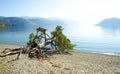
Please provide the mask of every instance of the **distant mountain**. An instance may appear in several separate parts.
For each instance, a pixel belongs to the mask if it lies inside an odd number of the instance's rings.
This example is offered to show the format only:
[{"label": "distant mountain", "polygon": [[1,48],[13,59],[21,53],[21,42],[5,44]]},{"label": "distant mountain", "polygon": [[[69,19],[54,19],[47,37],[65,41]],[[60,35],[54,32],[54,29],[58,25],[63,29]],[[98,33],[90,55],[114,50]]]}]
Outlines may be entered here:
[{"label": "distant mountain", "polygon": [[96,25],[103,27],[103,28],[116,29],[120,28],[120,19],[118,18],[111,18],[109,19],[105,19],[103,20],[99,23]]},{"label": "distant mountain", "polygon": [[66,19],[62,19],[58,18],[60,19],[56,18],[45,18],[31,17],[26,16],[20,17],[6,17],[0,16],[0,21],[5,23],[6,24],[1,24],[0,30],[3,29],[1,30],[12,31],[27,31],[25,30],[29,31],[27,30],[33,30],[37,28],[38,27],[43,27],[47,29],[49,31],[50,31],[54,30],[56,26],[60,25],[64,27],[62,28],[67,28],[68,29],[74,27],[78,27],[76,26],[81,25],[83,24],[77,21]]},{"label": "distant mountain", "polygon": [[49,29],[47,30],[51,30],[56,29],[54,28],[58,25],[65,26],[66,24],[66,23],[60,20],[51,20],[47,18],[29,18],[31,19],[27,19],[34,23],[35,26],[38,27],[43,27]]},{"label": "distant mountain", "polygon": [[8,31],[23,31],[30,27],[33,29],[35,29],[37,27],[43,27],[49,29],[47,30],[52,30],[58,25],[64,26],[66,24],[62,21],[58,20],[52,20],[45,18],[38,18],[32,17],[34,18],[30,17],[4,17],[0,16],[0,19],[1,23],[3,22],[6,24],[1,24],[0,26],[1,26],[0,29],[3,29],[3,25],[5,28],[4,29]]},{"label": "distant mountain", "polygon": [[11,31],[15,31],[24,30],[28,27],[33,24],[32,22],[26,19],[18,17],[0,17],[0,21],[5,23],[7,24],[3,26],[7,27],[6,30]]}]

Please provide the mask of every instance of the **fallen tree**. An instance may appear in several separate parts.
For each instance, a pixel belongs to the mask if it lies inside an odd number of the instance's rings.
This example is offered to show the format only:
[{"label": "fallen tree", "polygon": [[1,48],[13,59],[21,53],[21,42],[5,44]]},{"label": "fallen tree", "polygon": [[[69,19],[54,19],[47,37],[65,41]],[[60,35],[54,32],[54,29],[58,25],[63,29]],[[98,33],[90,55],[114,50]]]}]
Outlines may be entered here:
[{"label": "fallen tree", "polygon": [[39,27],[39,28],[36,29],[36,34],[32,33],[29,35],[29,41],[27,42],[27,46],[19,48],[12,49],[8,48],[7,48],[1,52],[3,54],[0,54],[0,57],[4,57],[17,54],[17,57],[14,59],[19,59],[20,54],[27,54],[29,58],[34,58],[34,57],[39,59],[40,58],[44,58],[48,57],[46,53],[47,51],[48,50],[44,48],[48,45],[51,45],[51,49],[52,48],[56,49],[57,52],[61,52],[64,53],[65,49],[73,49],[74,45],[70,43],[70,40],[62,33],[62,29],[63,30],[61,26],[57,26],[55,30],[56,31],[51,32],[52,37],[51,37],[45,32],[48,31],[44,28]]}]

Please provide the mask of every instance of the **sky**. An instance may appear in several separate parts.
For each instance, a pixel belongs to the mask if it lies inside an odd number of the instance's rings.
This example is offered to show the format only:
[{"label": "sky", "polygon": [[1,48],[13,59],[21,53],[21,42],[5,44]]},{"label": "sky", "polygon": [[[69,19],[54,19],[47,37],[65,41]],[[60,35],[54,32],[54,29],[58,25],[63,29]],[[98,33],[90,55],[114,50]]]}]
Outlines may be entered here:
[{"label": "sky", "polygon": [[42,17],[49,18],[47,17],[64,18],[69,19],[78,20],[82,22],[84,22],[88,24],[96,24],[100,22],[102,20],[106,18],[111,18],[115,17],[120,18],[120,0],[0,0],[0,16],[8,16],[6,17],[13,16],[23,16],[38,17]]}]

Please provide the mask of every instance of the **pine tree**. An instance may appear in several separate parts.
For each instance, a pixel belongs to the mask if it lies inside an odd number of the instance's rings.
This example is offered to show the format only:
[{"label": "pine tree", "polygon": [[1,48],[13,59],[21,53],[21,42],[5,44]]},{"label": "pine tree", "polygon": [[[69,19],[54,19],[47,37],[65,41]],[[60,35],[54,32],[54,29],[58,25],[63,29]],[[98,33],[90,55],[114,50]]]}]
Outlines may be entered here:
[{"label": "pine tree", "polygon": [[57,26],[55,30],[56,31],[52,31],[51,34],[53,37],[56,37],[56,42],[55,42],[57,46],[58,46],[60,50],[64,52],[65,49],[73,50],[73,47],[76,45],[71,44],[71,41],[63,34],[63,30],[62,26]]}]

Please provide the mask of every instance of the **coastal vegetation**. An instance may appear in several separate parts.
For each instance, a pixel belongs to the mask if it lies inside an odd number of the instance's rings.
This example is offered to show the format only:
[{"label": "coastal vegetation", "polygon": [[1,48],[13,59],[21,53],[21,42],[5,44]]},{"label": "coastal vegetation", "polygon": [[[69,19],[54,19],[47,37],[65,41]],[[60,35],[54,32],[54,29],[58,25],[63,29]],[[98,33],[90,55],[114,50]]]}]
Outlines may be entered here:
[{"label": "coastal vegetation", "polygon": [[55,41],[57,46],[58,46],[60,50],[64,52],[65,49],[72,50],[73,50],[73,49],[75,45],[72,44],[70,40],[71,39],[69,39],[63,34],[63,30],[62,26],[57,26],[55,30],[51,32],[51,35],[54,37],[56,37],[56,41]]},{"label": "coastal vegetation", "polygon": [[[63,34],[63,30],[62,26],[57,26],[54,31],[51,32],[51,36],[52,36],[51,38],[50,35],[46,34],[46,32],[47,30],[43,28],[37,28],[37,34],[36,35],[33,33],[32,32],[29,36],[29,40],[27,44],[27,45],[31,45],[35,42],[34,41],[38,44],[42,42],[42,40],[41,42],[42,38],[44,38],[46,43],[46,40],[55,39],[51,42],[50,43],[57,48],[55,49],[63,52],[65,52],[63,51],[67,49],[68,50],[74,50],[72,49],[76,46],[75,45],[71,43],[70,39],[66,38],[68,37]],[[38,31],[41,31],[42,32],[41,36],[38,36]],[[45,37],[49,36],[48,37],[48,38]]]},{"label": "coastal vegetation", "polygon": [[36,29],[36,34],[32,33],[29,35],[29,41],[27,43],[27,47],[29,48],[28,52],[29,50],[29,56],[30,58],[35,57],[41,57],[39,56],[43,57],[41,58],[46,57],[46,53],[44,53],[48,50],[46,49],[43,50],[43,47],[44,49],[47,45],[51,45],[51,48],[55,48],[57,52],[64,53],[65,53],[65,51],[66,49],[68,53],[69,50],[73,50],[73,49],[75,45],[72,44],[70,40],[71,39],[69,39],[64,35],[62,31],[63,31],[63,30],[62,26],[57,26],[55,30],[51,32],[51,35],[52,37],[46,33],[47,29],[43,28],[40,27]]}]

